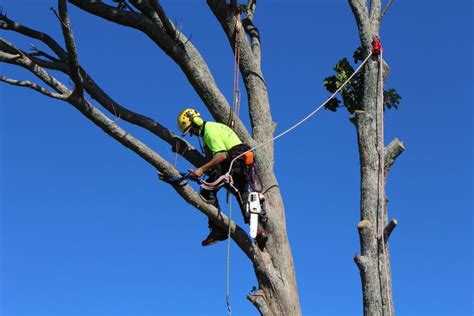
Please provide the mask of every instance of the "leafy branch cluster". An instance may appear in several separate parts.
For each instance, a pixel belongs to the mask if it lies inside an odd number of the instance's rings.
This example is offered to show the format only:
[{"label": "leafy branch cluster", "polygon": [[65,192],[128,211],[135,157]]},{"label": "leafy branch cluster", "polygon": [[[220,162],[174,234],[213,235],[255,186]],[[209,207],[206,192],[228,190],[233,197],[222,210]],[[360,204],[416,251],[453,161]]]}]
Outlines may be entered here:
[{"label": "leafy branch cluster", "polygon": [[[336,112],[338,108],[345,107],[352,114],[357,110],[362,110],[363,83],[364,74],[363,69],[361,72],[357,73],[349,83],[341,90],[340,95],[342,102],[337,97],[330,100],[326,105],[326,109]],[[333,93],[354,73],[354,69],[346,58],[342,58],[333,68],[337,75],[330,76],[324,79],[323,83],[328,92]],[[401,97],[395,88],[391,88],[384,91],[384,108],[389,109],[393,108],[398,109]],[[359,47],[353,54],[353,59],[355,64],[363,60],[363,55],[362,48]]]}]

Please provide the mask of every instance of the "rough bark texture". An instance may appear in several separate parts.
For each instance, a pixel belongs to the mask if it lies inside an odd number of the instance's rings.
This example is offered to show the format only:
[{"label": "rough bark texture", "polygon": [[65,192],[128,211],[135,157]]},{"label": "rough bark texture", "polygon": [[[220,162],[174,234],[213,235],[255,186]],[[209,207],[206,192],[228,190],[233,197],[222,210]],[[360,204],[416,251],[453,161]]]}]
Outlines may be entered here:
[{"label": "rough bark texture", "polygon": [[[0,81],[13,85],[30,88],[46,96],[63,100],[71,105],[111,137],[134,152],[164,175],[175,176],[179,174],[173,166],[145,144],[126,131],[86,99],[91,97],[116,118],[144,128],[168,143],[192,164],[199,166],[206,160],[188,144],[152,118],[134,112],[114,100],[91,78],[86,70],[80,65],[65,0],[58,0],[60,26],[62,30],[66,48],[45,33],[29,28],[9,19],[4,15],[0,15],[0,28],[18,33],[44,43],[56,56],[39,50],[30,55],[4,40],[0,40],[0,62],[8,63],[27,69],[52,90],[44,88],[35,83],[0,77]],[[273,169],[274,161],[273,145],[269,144],[259,149],[256,154],[256,165],[262,186],[266,192],[269,239],[263,252],[254,244],[245,231],[212,206],[204,202],[190,186],[175,187],[176,193],[224,229],[231,227],[231,236],[253,265],[260,289],[247,297],[262,315],[301,315],[293,259],[287,235],[284,205]],[[205,61],[189,39],[177,29],[167,17],[164,8],[155,0],[129,0],[134,9],[129,6],[121,9],[96,0],[68,0],[75,6],[89,13],[117,24],[133,28],[145,34],[176,63],[216,120],[224,123],[228,121],[231,110],[227,101],[217,85]],[[261,58],[259,32],[253,21],[257,1],[249,0],[247,14],[242,22],[244,32],[239,33],[241,62],[239,66],[249,102],[248,107],[252,129],[250,133],[237,117],[234,128],[243,141],[254,146],[272,137],[275,126],[272,120],[268,95],[263,74],[260,67]],[[208,5],[221,25],[231,47],[235,48],[236,2],[228,4],[223,0],[207,0]],[[58,70],[69,76],[75,86],[72,90],[55,78],[48,70]]]},{"label": "rough bark texture", "polygon": [[[362,284],[364,315],[394,315],[390,259],[387,240],[397,223],[396,219],[387,224],[387,201],[385,195],[385,185],[386,177],[395,160],[404,149],[402,143],[396,139],[385,148],[383,144],[383,104],[378,102],[379,70],[378,54],[367,63],[364,72],[364,85],[362,105],[362,110],[356,112],[352,120],[356,125],[360,161],[361,183],[361,195],[360,206],[361,220],[358,225],[361,253],[354,258],[360,272]],[[373,40],[378,37],[381,18],[388,8],[381,12],[381,0],[370,0],[370,13],[367,1],[363,0],[348,0],[355,17],[359,31],[361,44],[366,54],[370,52]]]}]

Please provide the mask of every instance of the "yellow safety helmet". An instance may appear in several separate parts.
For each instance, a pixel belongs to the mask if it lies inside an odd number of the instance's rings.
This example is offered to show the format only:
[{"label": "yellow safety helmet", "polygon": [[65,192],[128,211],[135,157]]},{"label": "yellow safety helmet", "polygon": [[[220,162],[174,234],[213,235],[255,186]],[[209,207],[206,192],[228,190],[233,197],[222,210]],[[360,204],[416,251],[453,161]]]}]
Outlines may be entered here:
[{"label": "yellow safety helmet", "polygon": [[202,118],[200,118],[200,113],[195,110],[196,109],[187,108],[180,113],[177,118],[178,126],[183,136],[188,132],[192,125],[198,127],[202,126],[204,122]]}]

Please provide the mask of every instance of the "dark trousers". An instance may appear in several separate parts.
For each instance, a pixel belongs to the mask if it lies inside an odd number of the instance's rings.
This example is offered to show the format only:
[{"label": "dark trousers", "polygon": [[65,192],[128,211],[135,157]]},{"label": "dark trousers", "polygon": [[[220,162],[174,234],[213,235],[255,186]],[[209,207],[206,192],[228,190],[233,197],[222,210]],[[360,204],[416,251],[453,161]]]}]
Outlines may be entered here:
[{"label": "dark trousers", "polygon": [[[245,223],[249,224],[249,219],[246,215],[245,209],[251,187],[255,187],[253,173],[253,165],[245,165],[242,159],[237,159],[233,164],[231,173],[235,189],[228,185],[225,186],[236,198],[239,204]],[[224,174],[229,170],[230,162],[236,157],[251,148],[245,144],[241,144],[233,147],[228,153],[228,159],[211,172],[206,182],[212,182]],[[201,189],[201,196],[209,203],[220,209],[217,194],[218,190],[213,191]],[[209,220],[209,226],[212,228],[218,228],[215,224]]]}]

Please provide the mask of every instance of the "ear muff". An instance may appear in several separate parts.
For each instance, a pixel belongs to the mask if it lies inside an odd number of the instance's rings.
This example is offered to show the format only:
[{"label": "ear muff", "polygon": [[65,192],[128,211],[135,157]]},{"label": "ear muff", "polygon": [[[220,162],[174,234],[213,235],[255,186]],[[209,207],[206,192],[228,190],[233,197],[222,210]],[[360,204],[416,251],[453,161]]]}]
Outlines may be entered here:
[{"label": "ear muff", "polygon": [[204,123],[204,121],[201,117],[197,116],[193,116],[191,119],[191,123],[195,126],[197,127],[201,127]]}]

